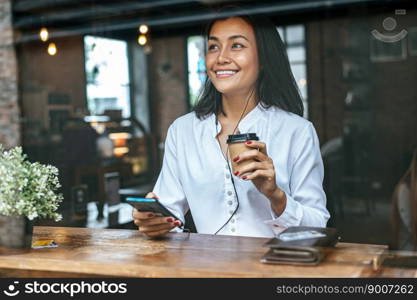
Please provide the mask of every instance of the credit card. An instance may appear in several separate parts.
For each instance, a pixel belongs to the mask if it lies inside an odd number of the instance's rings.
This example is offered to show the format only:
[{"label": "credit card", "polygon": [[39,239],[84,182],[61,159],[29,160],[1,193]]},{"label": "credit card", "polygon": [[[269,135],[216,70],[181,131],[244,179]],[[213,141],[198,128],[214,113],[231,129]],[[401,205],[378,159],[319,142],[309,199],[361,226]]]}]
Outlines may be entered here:
[{"label": "credit card", "polygon": [[32,247],[33,249],[48,248],[58,247],[58,245],[53,241],[55,240],[37,240],[32,243]]}]

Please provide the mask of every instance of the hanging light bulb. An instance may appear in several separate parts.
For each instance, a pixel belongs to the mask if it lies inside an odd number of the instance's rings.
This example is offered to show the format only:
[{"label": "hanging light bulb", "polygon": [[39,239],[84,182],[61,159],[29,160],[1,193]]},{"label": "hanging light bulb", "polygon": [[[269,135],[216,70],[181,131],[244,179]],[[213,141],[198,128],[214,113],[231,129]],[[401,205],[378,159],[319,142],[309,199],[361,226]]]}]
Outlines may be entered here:
[{"label": "hanging light bulb", "polygon": [[147,25],[143,24],[139,26],[139,31],[141,34],[145,34],[147,33],[149,29]]},{"label": "hanging light bulb", "polygon": [[55,43],[51,43],[48,45],[48,49],[47,50],[49,55],[54,56],[57,52],[57,48]]},{"label": "hanging light bulb", "polygon": [[142,34],[138,37],[138,44],[142,46],[146,45],[147,41],[148,41],[146,36]]},{"label": "hanging light bulb", "polygon": [[49,33],[47,29],[48,28],[42,27],[39,33],[39,34],[41,41],[45,42],[47,41],[49,37]]}]

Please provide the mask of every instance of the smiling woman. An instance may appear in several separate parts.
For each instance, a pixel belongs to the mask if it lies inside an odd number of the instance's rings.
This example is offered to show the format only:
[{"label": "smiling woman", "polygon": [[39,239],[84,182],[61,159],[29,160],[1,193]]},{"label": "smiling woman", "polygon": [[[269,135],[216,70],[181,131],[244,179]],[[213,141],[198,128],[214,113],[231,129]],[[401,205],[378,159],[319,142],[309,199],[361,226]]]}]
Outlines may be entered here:
[{"label": "smiling woman", "polygon": [[254,90],[258,75],[258,58],[255,34],[250,24],[240,18],[232,18],[216,22],[212,27],[208,41],[208,51],[206,57],[206,65],[208,74],[217,90],[224,95],[237,94],[244,96],[249,94]]},{"label": "smiling woman", "polygon": [[[220,64],[230,67],[230,65],[224,63],[224,59],[232,59],[237,64],[241,63],[242,56],[251,64],[252,72],[247,74],[256,73],[256,81],[255,88],[258,100],[267,107],[272,105],[301,116],[303,115],[303,107],[302,100],[289,63],[285,46],[278,33],[275,25],[263,16],[242,16],[238,18],[231,18],[212,21],[208,26],[206,32],[208,43],[208,49],[206,57],[206,67],[210,76],[210,67],[218,56]],[[222,95],[212,78],[207,78],[203,92],[195,109],[198,117],[203,117],[215,112],[224,112],[221,99]],[[223,49],[223,52],[219,52],[220,42],[216,35],[220,27],[224,38],[228,33],[230,49]]]},{"label": "smiling woman", "polygon": [[[284,46],[274,25],[263,17],[238,16],[215,20],[209,24],[207,32],[208,49],[205,60],[207,72],[205,87],[193,112],[179,118],[168,129],[163,166],[153,192],[146,197],[159,197],[159,201],[183,221],[185,212],[191,210],[198,233],[206,233],[268,237],[289,226],[310,226],[325,227],[329,216],[326,206],[326,197],[322,188],[323,174],[323,165],[319,149],[319,142],[313,125],[303,118],[303,104],[291,71]],[[180,221],[144,212],[134,211],[133,216],[140,231],[149,236],[159,236],[182,225]],[[232,158],[226,141],[228,136],[238,134],[253,138],[241,144],[243,151]],[[230,164],[231,160],[238,169],[232,174]]]}]

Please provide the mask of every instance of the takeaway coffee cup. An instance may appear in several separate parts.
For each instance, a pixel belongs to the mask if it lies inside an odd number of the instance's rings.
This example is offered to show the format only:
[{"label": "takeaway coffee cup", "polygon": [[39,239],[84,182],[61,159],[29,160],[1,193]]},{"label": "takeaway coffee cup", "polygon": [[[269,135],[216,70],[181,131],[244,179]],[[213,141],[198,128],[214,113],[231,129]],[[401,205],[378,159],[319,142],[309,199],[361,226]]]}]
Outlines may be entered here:
[{"label": "takeaway coffee cup", "polygon": [[[228,146],[229,150],[230,159],[232,163],[233,174],[234,173],[241,170],[240,169],[244,166],[245,166],[255,160],[252,159],[250,160],[245,160],[239,163],[233,162],[233,158],[234,158],[240,155],[240,153],[253,149],[253,148],[248,147],[245,143],[246,141],[253,140],[259,140],[259,139],[256,134],[257,133],[247,133],[243,134],[229,135],[227,141]],[[243,174],[239,174],[239,176],[241,175]]]}]

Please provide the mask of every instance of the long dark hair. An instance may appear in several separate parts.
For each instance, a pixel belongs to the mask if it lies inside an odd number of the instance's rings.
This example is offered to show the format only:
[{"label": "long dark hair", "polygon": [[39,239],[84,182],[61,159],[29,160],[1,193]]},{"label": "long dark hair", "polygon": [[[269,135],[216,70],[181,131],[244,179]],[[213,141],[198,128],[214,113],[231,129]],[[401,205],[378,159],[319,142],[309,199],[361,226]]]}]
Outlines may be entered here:
[{"label": "long dark hair", "polygon": [[413,244],[414,250],[417,250],[417,147],[414,151],[411,163],[409,167],[403,176],[395,187],[392,199],[392,210],[391,221],[393,230],[394,238],[392,248],[396,249],[400,246],[399,241],[400,237],[401,217],[399,211],[399,189],[402,184],[405,184],[410,190],[409,208],[411,213],[411,228],[409,228],[411,235],[411,240]]},{"label": "long dark hair", "polygon": [[[259,63],[259,73],[256,85],[256,98],[265,108],[274,106],[286,111],[302,116],[304,111],[302,100],[296,83],[292,73],[286,52],[285,46],[279,35],[275,25],[264,16],[239,15],[238,17],[244,20],[253,27],[257,44]],[[202,119],[213,113],[217,114],[224,113],[221,100],[221,93],[217,91],[208,76],[207,77],[203,89],[199,96],[198,101],[193,110],[194,110],[198,118]],[[219,18],[211,21],[206,28],[206,38],[208,39],[211,29],[215,22],[234,17]]]}]

